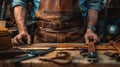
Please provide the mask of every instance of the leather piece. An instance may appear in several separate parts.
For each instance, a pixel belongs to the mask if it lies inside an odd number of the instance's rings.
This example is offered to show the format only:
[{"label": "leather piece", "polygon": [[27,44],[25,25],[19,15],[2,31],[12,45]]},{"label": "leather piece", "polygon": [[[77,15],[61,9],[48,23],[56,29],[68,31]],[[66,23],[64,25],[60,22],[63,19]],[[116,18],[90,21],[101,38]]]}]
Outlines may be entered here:
[{"label": "leather piece", "polygon": [[[69,17],[76,14],[72,14],[74,13],[81,14],[80,5],[79,7],[79,2],[76,2],[79,0],[68,0],[70,1],[66,0],[41,0],[39,9],[38,10],[36,13],[36,18],[49,21],[55,21],[53,22],[58,21],[60,21],[59,17],[60,18],[62,19],[64,17]],[[75,3],[72,2],[76,1],[75,2]]]},{"label": "leather piece", "polygon": [[55,57],[51,58],[40,58],[39,60],[46,61],[55,62],[53,63],[62,64],[67,64],[71,62],[72,61],[72,57],[71,57],[69,52],[58,52]]},{"label": "leather piece", "polygon": [[[68,42],[66,43],[71,42],[84,42],[84,38],[83,36],[85,27],[84,29],[84,27],[82,19],[81,14],[80,6],[78,0],[41,0],[39,9],[38,10],[36,13],[36,17],[41,20],[39,22],[45,21],[43,22],[48,22],[48,24],[44,23],[38,23],[38,28],[36,29],[34,41],[36,43],[47,43],[45,42],[50,43],[59,43]],[[75,29],[75,30],[69,30],[70,29],[72,28],[76,28]],[[83,26],[79,26],[79,24],[81,25]],[[78,30],[76,30],[78,28],[80,29]],[[65,31],[63,30],[67,30],[69,31]],[[49,29],[51,30],[48,31],[48,29]],[[67,25],[65,24],[66,22],[67,24]],[[42,28],[39,28],[40,27]],[[47,29],[47,32],[46,30]]]},{"label": "leather piece", "polygon": [[43,29],[37,28],[35,32],[35,36],[34,41],[36,43],[79,43],[84,42],[84,30],[83,28],[79,29],[81,28],[74,28],[73,30],[69,30],[63,31],[64,30],[59,31],[59,30],[45,31],[48,29]]},{"label": "leather piece", "polygon": [[[73,0],[45,0],[44,3],[46,13],[47,12],[51,12],[51,11],[55,12],[66,11],[72,11],[72,4]],[[54,4],[53,5],[53,3],[54,3]]]}]

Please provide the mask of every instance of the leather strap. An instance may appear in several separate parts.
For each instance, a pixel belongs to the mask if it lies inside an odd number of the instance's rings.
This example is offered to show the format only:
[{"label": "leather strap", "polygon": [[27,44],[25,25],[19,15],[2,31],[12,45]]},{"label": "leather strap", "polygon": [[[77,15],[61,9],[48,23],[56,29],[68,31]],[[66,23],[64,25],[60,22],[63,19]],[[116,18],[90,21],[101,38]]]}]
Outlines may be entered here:
[{"label": "leather strap", "polygon": [[60,31],[62,30],[54,30],[47,28],[39,27],[40,30],[53,33],[60,33],[67,32],[71,32],[76,30],[80,28],[75,28],[64,30]]},{"label": "leather strap", "polygon": [[68,17],[72,16],[73,14],[73,16],[77,14],[77,15],[82,13],[81,12],[80,6],[78,0],[41,0],[39,9],[38,10],[36,13],[36,18],[42,20],[55,21],[55,19],[58,19],[59,22],[60,19],[59,18],[61,17],[63,21],[64,18],[63,17],[67,16]]},{"label": "leather strap", "polygon": [[72,60],[72,56],[71,58],[70,53],[66,52],[59,52],[55,55],[57,56],[52,58],[47,59],[49,58],[40,58],[40,60],[44,61],[48,61],[53,62],[59,64],[67,64],[71,62]]},{"label": "leather strap", "polygon": [[79,27],[81,26],[80,22],[75,21],[77,22],[71,22],[73,21],[69,22],[59,23],[54,22],[40,21],[39,21],[38,25],[43,28],[48,28],[54,30],[66,30]]},{"label": "leather strap", "polygon": [[[18,47],[15,48],[24,49],[45,49],[51,47],[56,47],[58,49],[75,49],[88,48],[88,45],[86,45],[82,43],[35,43],[37,44],[25,45],[21,45]],[[113,45],[108,44],[110,43],[103,43],[105,44],[97,45],[95,46],[96,50],[116,50],[115,46],[114,48]],[[104,45],[104,46],[103,47],[103,45]]]}]

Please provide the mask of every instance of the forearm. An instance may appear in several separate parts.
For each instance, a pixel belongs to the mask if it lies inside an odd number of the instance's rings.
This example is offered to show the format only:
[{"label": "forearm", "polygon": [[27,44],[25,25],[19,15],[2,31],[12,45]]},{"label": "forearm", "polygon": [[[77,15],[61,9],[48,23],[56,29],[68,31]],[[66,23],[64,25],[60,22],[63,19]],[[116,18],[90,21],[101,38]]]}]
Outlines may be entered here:
[{"label": "forearm", "polygon": [[24,7],[20,6],[16,6],[14,9],[14,15],[16,22],[16,23],[18,27],[19,32],[26,31],[27,31],[26,22],[25,24],[26,20],[26,9]]},{"label": "forearm", "polygon": [[90,25],[95,26],[98,18],[98,11],[93,9],[89,9],[88,12],[88,25]]}]

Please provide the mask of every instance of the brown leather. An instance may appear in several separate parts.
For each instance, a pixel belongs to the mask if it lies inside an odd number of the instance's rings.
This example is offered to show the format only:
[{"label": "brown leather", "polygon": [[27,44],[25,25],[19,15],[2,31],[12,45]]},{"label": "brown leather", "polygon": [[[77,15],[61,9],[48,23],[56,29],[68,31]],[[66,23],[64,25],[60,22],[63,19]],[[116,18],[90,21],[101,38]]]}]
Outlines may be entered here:
[{"label": "brown leather", "polygon": [[40,19],[38,23],[37,24],[38,26],[36,30],[35,35],[34,42],[37,43],[47,43],[45,42],[50,43],[55,43],[72,42],[84,42],[83,36],[84,34],[84,28],[85,30],[83,23],[81,15],[81,12],[79,2],[78,0],[40,0],[40,6],[37,12],[36,11],[36,16],[39,20]]},{"label": "brown leather", "polygon": [[72,57],[71,57],[69,52],[57,52],[56,57],[50,58],[40,58],[40,60],[44,61],[48,61],[53,62],[59,64],[67,64],[71,62],[72,61]]},{"label": "brown leather", "polygon": [[36,24],[39,26],[43,28],[48,28],[54,30],[66,30],[79,27],[82,27],[82,23],[78,21],[74,21],[74,22],[71,21],[62,23],[48,22],[42,21],[40,21]]},{"label": "brown leather", "polygon": [[64,18],[64,22],[66,20],[70,20],[72,15],[76,15],[72,13],[82,14],[81,13],[81,11],[79,6],[79,2],[76,2],[79,0],[40,0],[40,6],[37,12],[36,13],[36,18],[49,21],[54,22],[61,22],[61,18],[63,20]]},{"label": "brown leather", "polygon": [[79,43],[84,42],[84,31],[83,33],[84,28],[74,28],[69,30],[63,31],[64,30],[58,31],[59,30],[55,31],[57,30],[47,31],[47,29],[46,28],[40,29],[42,28],[37,28],[35,32],[34,42],[37,43]]}]

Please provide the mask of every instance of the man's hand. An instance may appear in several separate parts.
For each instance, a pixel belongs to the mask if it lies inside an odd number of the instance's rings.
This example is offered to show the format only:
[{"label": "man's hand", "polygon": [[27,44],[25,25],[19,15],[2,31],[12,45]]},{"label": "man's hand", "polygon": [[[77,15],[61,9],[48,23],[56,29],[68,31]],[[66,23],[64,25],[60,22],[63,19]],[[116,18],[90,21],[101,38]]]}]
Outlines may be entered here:
[{"label": "man's hand", "polygon": [[31,43],[31,38],[27,31],[26,22],[26,8],[22,7],[24,6],[19,5],[15,7],[14,8],[14,15],[16,23],[18,27],[18,30],[19,34],[12,39],[12,43],[15,45],[29,44]]},{"label": "man's hand", "polygon": [[93,31],[94,30],[88,29],[87,30],[84,37],[85,37],[86,44],[88,44],[90,39],[91,37],[95,43],[96,42],[98,41],[99,42],[100,41],[98,37]]},{"label": "man's hand", "polygon": [[12,39],[12,43],[15,45],[22,45],[28,43],[26,44],[31,44],[31,38],[29,34],[25,31],[20,32],[17,36],[16,36]]}]

